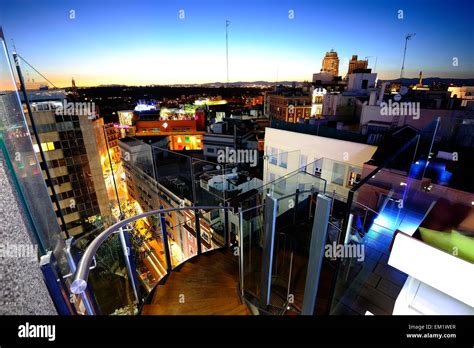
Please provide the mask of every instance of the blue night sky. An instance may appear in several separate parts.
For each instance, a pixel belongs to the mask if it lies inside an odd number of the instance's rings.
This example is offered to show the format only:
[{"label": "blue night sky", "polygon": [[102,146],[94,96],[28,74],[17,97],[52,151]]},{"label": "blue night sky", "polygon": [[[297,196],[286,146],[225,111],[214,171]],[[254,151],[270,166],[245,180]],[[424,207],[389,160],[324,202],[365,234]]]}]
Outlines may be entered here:
[{"label": "blue night sky", "polygon": [[[281,80],[310,80],[314,72],[319,72],[324,53],[332,48],[337,51],[340,59],[340,74],[345,75],[348,59],[355,53],[362,59],[368,56],[378,56],[376,71],[381,79],[396,78],[400,75],[405,33],[416,32],[416,37],[408,43],[405,77],[416,77],[421,69],[425,77],[443,77],[474,78],[474,0],[438,1],[418,0],[396,1],[296,1],[156,1],[126,0],[104,1],[0,0],[0,19],[10,51],[13,37],[18,52],[58,86],[70,85],[71,76],[79,86],[118,83],[133,85],[148,84],[200,83],[226,80],[225,47],[225,19],[230,20],[229,35],[229,57],[230,81]],[[404,10],[404,19],[399,20],[397,10]],[[369,67],[374,68],[375,58],[369,58]],[[453,57],[458,57],[459,65],[453,67]],[[71,9],[75,11],[75,19],[69,19]],[[289,19],[289,10],[294,10],[294,19]],[[184,19],[179,18],[179,10],[184,10]]]}]

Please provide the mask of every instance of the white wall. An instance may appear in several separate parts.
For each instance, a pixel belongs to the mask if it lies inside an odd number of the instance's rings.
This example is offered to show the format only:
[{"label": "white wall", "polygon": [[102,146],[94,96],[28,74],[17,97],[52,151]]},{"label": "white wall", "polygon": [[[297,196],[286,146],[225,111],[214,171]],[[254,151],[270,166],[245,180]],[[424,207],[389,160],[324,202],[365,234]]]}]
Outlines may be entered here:
[{"label": "white wall", "polygon": [[[317,159],[322,158],[328,158],[336,161],[340,161],[360,167],[371,158],[377,148],[376,146],[346,141],[324,137],[293,132],[272,128],[266,128],[265,135],[265,148],[272,147],[279,149],[281,151],[294,151],[299,150],[301,154],[308,156],[308,162],[312,162]],[[293,160],[288,162],[288,169],[295,171],[297,167],[290,168],[297,163]]]},{"label": "white wall", "polygon": [[367,89],[374,88],[375,86],[375,81],[377,77],[377,73],[353,73],[348,76],[348,80],[347,91],[357,91],[362,90],[362,81],[364,80],[368,80],[368,82]]},{"label": "white wall", "polygon": [[[265,137],[265,155],[267,155],[268,148],[271,147],[278,149],[279,153],[284,152],[289,152],[287,168],[283,168],[279,164],[273,165],[268,160],[268,165],[264,169],[264,177],[265,183],[267,183],[271,173],[277,178],[288,174],[295,171],[300,167],[299,156],[304,154],[307,158],[307,164],[311,163],[321,158],[327,158],[335,161],[339,161],[352,166],[362,167],[364,163],[371,159],[377,148],[376,146],[369,145],[323,137],[287,131],[273,128],[266,128]],[[327,177],[331,178],[332,172],[327,172],[326,168],[323,168],[326,174],[323,178]]]}]

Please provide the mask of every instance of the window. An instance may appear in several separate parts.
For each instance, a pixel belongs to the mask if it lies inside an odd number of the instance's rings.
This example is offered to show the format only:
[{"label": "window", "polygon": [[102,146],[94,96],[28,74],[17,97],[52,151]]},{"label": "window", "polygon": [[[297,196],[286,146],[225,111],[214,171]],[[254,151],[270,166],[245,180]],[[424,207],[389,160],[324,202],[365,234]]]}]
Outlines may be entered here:
[{"label": "window", "polygon": [[349,167],[349,179],[347,185],[349,187],[351,187],[359,182],[361,178],[361,170],[358,168],[353,167]]},{"label": "window", "polygon": [[287,152],[283,152],[281,153],[280,154],[280,167],[287,168],[288,157],[288,153]]},{"label": "window", "polygon": [[219,215],[219,210],[211,210],[211,212],[210,216],[211,220],[214,220],[219,218],[220,214]]},{"label": "window", "polygon": [[269,160],[271,164],[277,165],[277,157],[278,149],[272,147],[268,147],[268,152]]},{"label": "window", "polygon": [[332,183],[339,185],[343,185],[344,181],[344,177],[345,171],[346,166],[342,164],[338,163],[334,163],[333,166],[332,179]]},{"label": "window", "polygon": [[[51,151],[56,149],[55,144],[54,142],[49,142],[45,143],[41,143],[41,148],[43,152]],[[34,151],[37,153],[41,151],[40,150],[38,144],[33,144]]]},{"label": "window", "polygon": [[300,155],[299,160],[299,169],[301,172],[305,172],[306,170],[307,160],[307,156],[305,155]]},{"label": "window", "polygon": [[368,85],[368,80],[364,80],[366,79],[362,80],[362,84],[361,89],[367,89]]}]

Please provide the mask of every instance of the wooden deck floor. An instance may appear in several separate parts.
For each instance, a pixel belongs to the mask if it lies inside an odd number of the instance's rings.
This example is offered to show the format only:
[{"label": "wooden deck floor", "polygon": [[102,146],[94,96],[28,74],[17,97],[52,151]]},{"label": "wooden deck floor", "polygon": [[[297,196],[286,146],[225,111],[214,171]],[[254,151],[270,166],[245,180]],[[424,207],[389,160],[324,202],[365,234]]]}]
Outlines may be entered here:
[{"label": "wooden deck floor", "polygon": [[238,257],[233,255],[229,250],[216,250],[201,255],[183,264],[179,271],[172,271],[164,285],[158,286],[151,302],[143,307],[142,315],[251,315],[247,305],[242,303],[238,294]]}]

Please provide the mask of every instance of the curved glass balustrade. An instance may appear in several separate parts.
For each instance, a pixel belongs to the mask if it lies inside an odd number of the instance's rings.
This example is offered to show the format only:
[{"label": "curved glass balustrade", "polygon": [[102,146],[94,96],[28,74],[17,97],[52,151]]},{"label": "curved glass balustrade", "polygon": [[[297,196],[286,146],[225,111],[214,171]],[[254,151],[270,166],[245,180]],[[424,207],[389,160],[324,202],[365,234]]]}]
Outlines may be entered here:
[{"label": "curved glass balustrade", "polygon": [[[161,209],[130,217],[111,226],[87,244],[74,276],[74,280],[71,286],[71,291],[76,294],[82,294],[88,287],[93,295],[97,313],[104,314],[120,314],[130,315],[137,314],[140,306],[156,285],[173,270],[187,260],[200,254],[223,246],[212,237],[213,229],[205,230],[207,216],[217,213],[225,217],[229,208],[214,206],[193,207]],[[78,239],[77,244],[86,242]]]}]

